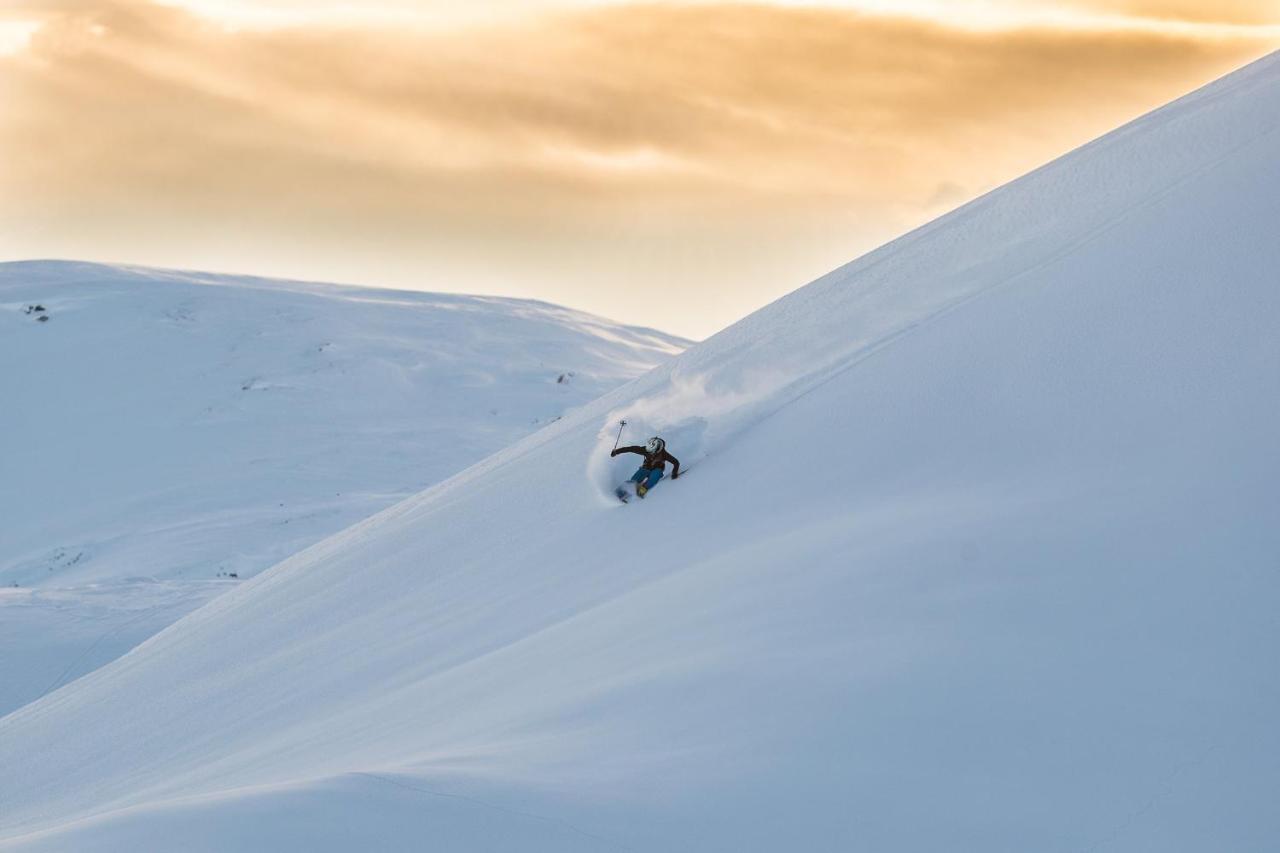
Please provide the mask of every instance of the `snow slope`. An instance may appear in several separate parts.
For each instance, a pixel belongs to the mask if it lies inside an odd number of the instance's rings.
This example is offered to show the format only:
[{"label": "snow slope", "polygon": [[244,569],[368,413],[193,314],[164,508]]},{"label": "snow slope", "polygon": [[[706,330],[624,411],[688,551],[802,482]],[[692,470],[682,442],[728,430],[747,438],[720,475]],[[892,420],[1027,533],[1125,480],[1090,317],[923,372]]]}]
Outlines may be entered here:
[{"label": "snow slope", "polygon": [[21,488],[7,492],[0,510],[9,523],[0,553],[0,585],[50,585],[132,576],[211,578],[230,571],[245,577],[471,464],[672,356],[687,343],[650,330],[623,327],[592,316],[533,301],[394,291],[68,262],[0,263],[0,396],[11,415],[0,422],[4,478]]},{"label": "snow slope", "polygon": [[539,302],[393,291],[82,263],[42,262],[0,263],[0,484],[0,649],[0,715],[113,658],[235,583],[228,576],[246,577],[452,474],[672,356],[686,342]]},{"label": "snow slope", "polygon": [[[1280,55],[1273,55],[1089,145],[799,290],[643,377],[437,486],[298,554],[206,606],[107,667],[0,721],[0,795],[0,850],[810,850],[931,851],[1271,850],[1280,834],[1277,641],[1280,324]],[[606,460],[618,417],[664,432],[690,473],[624,508],[607,491],[635,460]]]}]

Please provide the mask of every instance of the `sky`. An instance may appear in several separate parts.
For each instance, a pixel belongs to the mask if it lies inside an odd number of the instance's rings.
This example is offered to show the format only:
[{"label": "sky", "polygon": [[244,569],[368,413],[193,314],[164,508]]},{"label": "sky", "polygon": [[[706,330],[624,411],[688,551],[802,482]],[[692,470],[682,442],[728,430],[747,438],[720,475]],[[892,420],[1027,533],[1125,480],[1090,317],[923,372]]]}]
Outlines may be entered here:
[{"label": "sky", "polygon": [[1280,0],[833,0],[829,2],[637,3],[591,0],[342,0],[0,0],[0,260],[58,257],[543,299],[700,339],[817,276],[1078,145],[1280,46]]}]

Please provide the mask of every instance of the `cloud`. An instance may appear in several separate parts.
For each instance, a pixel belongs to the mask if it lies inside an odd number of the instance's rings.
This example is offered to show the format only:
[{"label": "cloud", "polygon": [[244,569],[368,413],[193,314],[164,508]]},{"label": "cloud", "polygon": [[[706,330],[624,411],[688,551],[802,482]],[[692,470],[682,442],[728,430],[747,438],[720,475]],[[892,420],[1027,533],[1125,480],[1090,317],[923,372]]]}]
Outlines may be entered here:
[{"label": "cloud", "polygon": [[[229,161],[254,178],[320,177],[331,168],[383,183],[524,181],[578,192],[719,187],[782,193],[833,192],[853,198],[899,196],[913,164],[973,149],[977,138],[998,124],[1022,138],[1043,118],[1084,99],[1108,109],[1259,52],[1258,44],[1122,34],[1039,31],[979,33],[831,10],[788,10],[760,6],[616,8],[550,16],[530,25],[445,34],[339,30],[227,31],[166,7],[102,3],[53,16],[17,66],[20,134],[8,139],[40,141],[26,158],[109,182],[116,175],[181,193],[227,187]],[[65,133],[92,117],[91,133]],[[921,179],[920,188],[936,187],[936,174]]]},{"label": "cloud", "polygon": [[1271,25],[1280,24],[1280,4],[1274,0],[1215,0],[1208,2],[1201,0],[1074,0],[1075,5],[1094,10],[1146,17],[1155,19],[1250,25]]},{"label": "cloud", "polygon": [[[676,274],[674,257],[704,279],[723,253],[672,252],[670,234],[692,235],[720,248],[774,236],[781,259],[824,245],[823,264],[1020,171],[1267,49],[1264,39],[1123,31],[1027,29],[985,32],[839,10],[740,5],[705,6],[633,5],[554,13],[452,31],[346,27],[230,29],[178,9],[139,2],[62,2],[26,6],[44,23],[22,52],[0,59],[6,108],[0,118],[0,228],[80,256],[120,245],[119,255],[148,260],[138,233],[161,235],[179,245],[242,246],[239,256],[272,260],[262,268],[305,272],[319,240],[349,240],[411,265],[445,258],[454,272],[484,266],[490,290],[516,276],[599,281],[600,254],[640,240],[669,240],[645,279]],[[745,251],[756,269],[776,275],[777,267]],[[841,229],[852,236],[841,246],[831,232]],[[746,297],[719,310],[742,311]],[[582,270],[562,260],[575,252]]]}]

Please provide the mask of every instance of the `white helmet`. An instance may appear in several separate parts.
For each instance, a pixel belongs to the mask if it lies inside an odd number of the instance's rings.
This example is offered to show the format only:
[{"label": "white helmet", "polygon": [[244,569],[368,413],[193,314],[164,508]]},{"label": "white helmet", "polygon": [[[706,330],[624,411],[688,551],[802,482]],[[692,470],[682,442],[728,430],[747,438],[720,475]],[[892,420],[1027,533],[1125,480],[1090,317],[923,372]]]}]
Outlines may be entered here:
[{"label": "white helmet", "polygon": [[665,441],[661,438],[656,436],[649,439],[646,444],[646,450],[650,455],[661,453],[665,448]]}]

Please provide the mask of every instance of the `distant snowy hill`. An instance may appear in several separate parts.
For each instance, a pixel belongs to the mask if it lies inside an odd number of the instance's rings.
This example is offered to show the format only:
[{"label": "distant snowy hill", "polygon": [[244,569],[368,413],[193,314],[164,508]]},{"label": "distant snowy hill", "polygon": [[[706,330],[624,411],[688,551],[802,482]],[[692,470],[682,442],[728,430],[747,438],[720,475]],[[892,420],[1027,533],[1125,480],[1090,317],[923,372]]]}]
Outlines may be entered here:
[{"label": "distant snowy hill", "polygon": [[[1084,147],[836,271],[479,464],[294,556],[215,600],[111,664],[0,721],[0,788],[0,851],[228,850],[817,851],[1271,851],[1280,835],[1280,668],[1280,573],[1280,334],[1280,55],[1274,55]],[[616,420],[626,417],[632,439],[660,430],[690,471],[644,500],[621,506],[609,492],[636,460],[608,458]]]},{"label": "distant snowy hill", "polygon": [[[247,577],[374,512],[447,477],[678,353],[688,342],[540,302],[372,289],[81,263],[35,261],[0,264],[0,519],[0,648],[0,714],[17,702],[48,683],[91,644],[94,650],[65,673],[67,680],[122,651],[227,586],[218,578]],[[97,584],[84,596],[66,590]]]},{"label": "distant snowy hill", "polygon": [[0,264],[0,396],[9,415],[0,421],[4,479],[18,489],[4,491],[5,536],[0,549],[0,584],[43,585],[129,576],[210,578],[233,571],[244,578],[373,512],[446,477],[669,358],[688,343],[654,331],[627,327],[548,304],[521,300],[404,292],[79,263],[22,262]]}]

